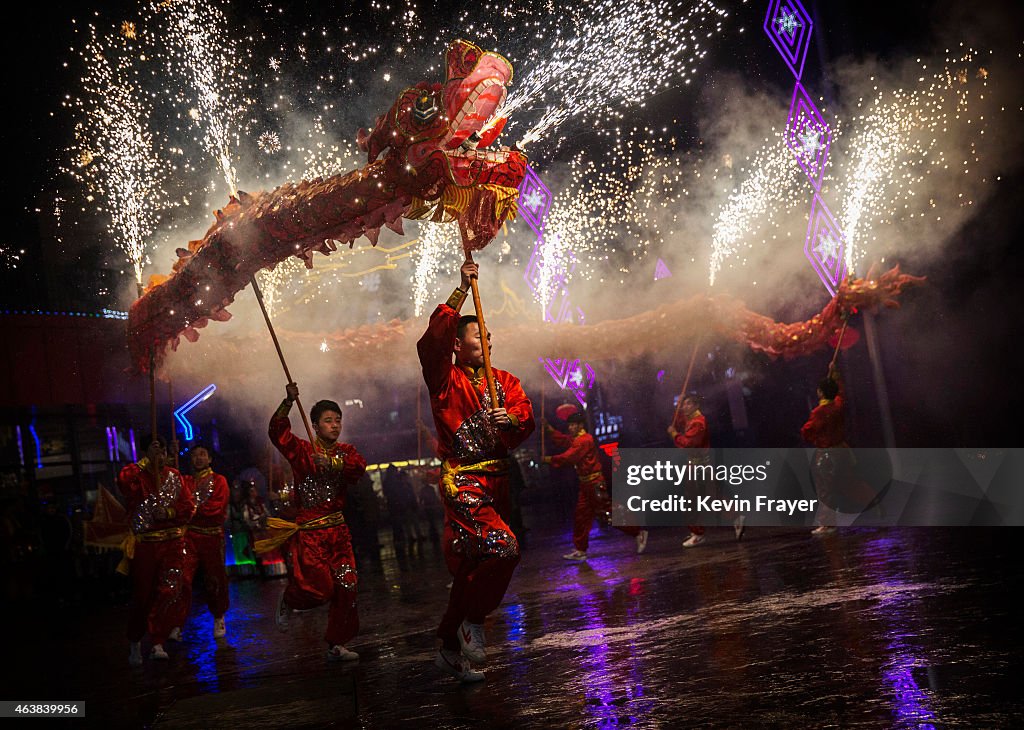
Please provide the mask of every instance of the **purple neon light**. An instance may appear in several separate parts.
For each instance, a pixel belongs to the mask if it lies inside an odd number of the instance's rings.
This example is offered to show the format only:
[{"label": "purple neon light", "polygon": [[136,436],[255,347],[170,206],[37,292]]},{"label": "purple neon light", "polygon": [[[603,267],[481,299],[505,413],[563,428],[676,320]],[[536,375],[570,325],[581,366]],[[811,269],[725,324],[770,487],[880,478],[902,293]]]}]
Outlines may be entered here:
[{"label": "purple neon light", "polygon": [[787,143],[815,190],[819,190],[832,139],[832,131],[801,84],[796,82],[790,108],[786,132]]},{"label": "purple neon light", "polygon": [[133,429],[129,429],[129,439],[131,447],[132,459],[134,463],[138,461],[136,446],[135,434]]},{"label": "purple neon light", "polygon": [[532,167],[527,165],[526,174],[519,188],[519,213],[538,237],[542,237],[547,216],[552,204],[552,194],[549,188],[545,185]]},{"label": "purple neon light", "polygon": [[[813,28],[813,23],[809,15],[798,0],[772,0],[769,4],[764,23],[764,29],[797,80],[801,78]],[[793,18],[792,24],[785,21],[789,18]],[[790,30],[789,25],[793,26]]]},{"label": "purple neon light", "polygon": [[19,457],[19,462],[22,467],[26,466],[25,465],[25,461],[24,448],[22,441],[22,434],[21,430],[20,425],[16,425],[16,437],[18,449]]},{"label": "purple neon light", "polygon": [[834,296],[845,274],[845,239],[829,208],[821,197],[816,193],[814,194],[804,251],[829,293]]},{"label": "purple neon light", "polygon": [[596,377],[596,373],[590,365],[578,359],[561,359],[539,358],[546,371],[553,379],[560,389],[567,390],[573,394],[582,406],[586,406],[587,395],[589,390],[593,388]]}]

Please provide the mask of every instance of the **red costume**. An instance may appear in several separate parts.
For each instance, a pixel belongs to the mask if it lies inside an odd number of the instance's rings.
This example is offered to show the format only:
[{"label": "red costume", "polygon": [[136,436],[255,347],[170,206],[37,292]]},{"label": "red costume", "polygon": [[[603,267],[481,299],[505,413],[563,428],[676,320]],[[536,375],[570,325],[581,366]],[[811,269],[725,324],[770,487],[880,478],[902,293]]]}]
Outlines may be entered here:
[{"label": "red costume", "polygon": [[[119,473],[118,484],[124,497],[130,518],[132,547],[125,552],[131,559],[133,591],[127,631],[129,642],[139,642],[147,629],[155,646],[164,644],[180,613],[180,605],[183,600],[183,575],[186,550],[184,536],[185,528],[194,513],[195,505],[191,491],[180,473],[172,467],[164,466],[158,483],[153,472],[143,464],[127,464]],[[159,507],[165,511],[164,519],[157,519],[155,513]]]},{"label": "red costume", "polygon": [[[532,433],[534,426],[532,406],[516,376],[493,368],[498,405],[492,405],[483,371],[455,365],[452,361],[459,319],[458,311],[443,303],[431,315],[427,330],[416,345],[430,399],[438,438],[438,454],[443,463],[440,489],[446,513],[444,547],[446,562],[454,578],[447,609],[437,632],[448,648],[458,649],[457,630],[464,619],[472,624],[482,624],[486,616],[500,604],[520,556],[518,542],[506,520],[509,512],[508,493],[508,454]],[[505,431],[490,425],[488,409],[505,407],[512,425]]]},{"label": "red costume", "polygon": [[[586,552],[589,545],[589,533],[596,517],[604,526],[610,524],[612,505],[599,458],[597,446],[593,436],[584,430],[576,437],[551,429],[549,432],[555,445],[566,450],[551,457],[551,465],[557,469],[571,464],[575,468],[579,481],[579,493],[574,515],[573,542],[575,549],[580,552]],[[634,536],[642,530],[638,527],[618,527],[623,533]]]},{"label": "red costume", "polygon": [[[705,416],[698,410],[690,419],[686,421],[684,430],[675,434],[674,443],[679,448],[692,450],[690,457],[690,463],[697,464],[710,464],[710,441]],[[691,489],[698,493],[702,494],[707,487],[707,480],[696,480],[691,483]],[[698,525],[687,525],[690,532],[695,535],[704,535],[705,527]]]},{"label": "red costume", "polygon": [[808,419],[801,429],[801,437],[818,449],[845,446],[844,406],[845,407],[844,389],[841,381],[837,380],[839,391],[835,398],[830,400],[826,399],[821,400],[818,406],[813,409]]},{"label": "red costume", "polygon": [[[295,483],[292,508],[298,528],[286,544],[291,556],[289,583],[284,595],[284,603],[293,610],[307,610],[330,602],[329,616],[325,639],[330,646],[346,644],[358,632],[358,616],[356,607],[357,575],[350,533],[342,514],[347,488],[355,484],[365,472],[366,461],[352,445],[338,442],[328,445],[317,439],[317,447],[293,435],[287,414],[288,406],[283,404],[270,421],[269,437],[291,466]],[[316,468],[313,456],[317,451],[331,460],[331,466]]]},{"label": "red costume", "polygon": [[230,496],[230,489],[224,476],[214,473],[209,467],[193,476],[183,477],[194,497],[196,510],[185,535],[187,551],[183,575],[183,597],[175,626],[182,627],[189,613],[192,596],[192,582],[198,567],[202,564],[207,604],[212,615],[216,618],[224,617],[229,605],[228,580],[225,564],[225,539],[223,525],[226,520]]},{"label": "red costume", "polygon": [[801,438],[816,447],[811,469],[814,485],[819,499],[818,522],[825,527],[835,525],[835,502],[837,484],[840,480],[847,481],[848,471],[852,466],[845,438],[844,416],[845,394],[842,379],[837,377],[838,394],[832,399],[822,399],[801,428]]}]

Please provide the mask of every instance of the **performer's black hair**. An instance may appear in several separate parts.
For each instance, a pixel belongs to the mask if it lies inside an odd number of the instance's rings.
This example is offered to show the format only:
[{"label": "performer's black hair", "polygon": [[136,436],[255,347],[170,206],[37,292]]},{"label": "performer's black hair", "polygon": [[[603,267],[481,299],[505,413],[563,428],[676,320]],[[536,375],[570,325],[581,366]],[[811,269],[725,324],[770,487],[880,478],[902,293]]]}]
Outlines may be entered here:
[{"label": "performer's black hair", "polygon": [[191,445],[189,449],[190,453],[198,449],[204,449],[212,460],[216,455],[214,450],[206,443],[202,441],[197,441]]},{"label": "performer's black hair", "polygon": [[682,402],[684,402],[688,400],[693,402],[699,411],[703,405],[703,400],[701,396],[695,393],[690,393],[683,396]]},{"label": "performer's black hair", "polygon": [[832,400],[837,396],[839,391],[838,384],[832,377],[826,377],[820,381],[818,388],[821,392],[823,397],[828,400]]},{"label": "performer's black hair", "polygon": [[166,452],[167,448],[167,442],[164,437],[159,435],[149,434],[145,438],[142,442],[147,450],[153,442],[157,442],[163,447]]},{"label": "performer's black hair", "polygon": [[457,336],[460,340],[464,337],[466,328],[470,323],[480,323],[476,315],[465,315],[460,317],[457,330]]},{"label": "performer's black hair", "polygon": [[340,415],[342,415],[342,409],[336,402],[329,400],[319,400],[312,408],[310,414],[311,420],[313,424],[317,423],[325,411],[332,411],[336,412]]},{"label": "performer's black hair", "polygon": [[587,427],[587,421],[585,413],[577,412],[572,414],[565,419],[567,424],[577,423],[584,427],[584,429],[589,430]]}]

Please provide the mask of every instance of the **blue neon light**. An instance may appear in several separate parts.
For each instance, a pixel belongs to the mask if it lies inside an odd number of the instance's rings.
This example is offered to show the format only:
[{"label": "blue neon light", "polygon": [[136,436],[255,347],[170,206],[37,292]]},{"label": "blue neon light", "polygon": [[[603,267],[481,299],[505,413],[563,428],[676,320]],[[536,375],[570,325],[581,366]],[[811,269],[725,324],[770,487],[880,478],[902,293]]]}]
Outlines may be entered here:
[{"label": "blue neon light", "polygon": [[186,441],[192,441],[194,437],[194,430],[192,425],[185,415],[191,410],[210,397],[216,389],[216,384],[210,384],[198,393],[186,403],[174,411],[174,417],[180,425]]},{"label": "blue neon light", "polygon": [[36,463],[38,469],[42,469],[41,452],[41,444],[33,422],[29,426],[29,431],[35,443],[36,453]]}]

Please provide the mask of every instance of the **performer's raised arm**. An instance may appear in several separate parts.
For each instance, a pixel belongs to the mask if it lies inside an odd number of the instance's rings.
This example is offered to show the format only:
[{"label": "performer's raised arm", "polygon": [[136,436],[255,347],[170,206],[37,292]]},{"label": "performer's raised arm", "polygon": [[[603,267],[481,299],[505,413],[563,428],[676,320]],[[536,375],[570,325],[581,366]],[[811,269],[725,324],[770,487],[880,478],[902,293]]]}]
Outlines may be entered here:
[{"label": "performer's raised arm", "polygon": [[439,305],[431,315],[426,331],[417,343],[417,349],[426,385],[431,396],[435,396],[443,391],[449,380],[455,343],[457,336],[461,309],[466,299],[470,286],[470,277],[478,273],[478,264],[467,261],[461,266],[461,279],[460,286],[454,290],[446,303]]}]

